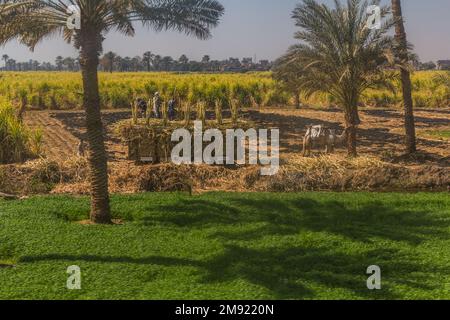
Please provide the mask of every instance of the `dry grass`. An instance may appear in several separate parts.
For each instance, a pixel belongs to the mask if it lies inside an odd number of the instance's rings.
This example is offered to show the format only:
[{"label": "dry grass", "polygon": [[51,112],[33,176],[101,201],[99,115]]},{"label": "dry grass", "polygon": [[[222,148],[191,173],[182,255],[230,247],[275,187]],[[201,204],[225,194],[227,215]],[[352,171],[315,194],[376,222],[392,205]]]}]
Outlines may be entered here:
[{"label": "dry grass", "polygon": [[364,169],[384,166],[386,164],[376,157],[365,156],[353,158],[344,157],[339,155],[319,155],[316,157],[305,157],[299,155],[290,157],[284,166],[283,170],[300,171],[305,171],[305,172],[318,170],[321,171],[330,171],[343,173],[349,169]]},{"label": "dry grass", "polygon": [[[184,191],[189,192],[218,191],[263,191],[288,192],[325,190],[330,191],[390,191],[394,190],[409,191],[450,190],[450,169],[448,165],[448,144],[437,140],[419,139],[420,152],[410,157],[399,156],[403,141],[401,133],[391,131],[401,126],[401,114],[388,110],[369,110],[362,113],[364,124],[361,132],[366,134],[370,131],[371,135],[362,138],[360,151],[361,157],[353,159],[346,158],[343,151],[336,155],[321,155],[311,158],[304,158],[299,155],[299,145],[304,124],[327,122],[337,126],[342,113],[306,109],[298,111],[290,110],[259,112],[255,115],[247,115],[254,123],[246,121],[239,124],[239,127],[254,126],[274,127],[282,129],[281,144],[282,164],[278,174],[271,177],[262,177],[258,166],[177,166],[170,163],[155,165],[137,165],[133,162],[124,160],[125,147],[117,142],[119,135],[109,133],[109,152],[115,155],[110,158],[110,190],[114,193],[132,193],[150,191]],[[85,159],[64,156],[55,161],[41,159],[23,164],[0,166],[0,192],[16,194],[56,193],[89,194],[88,166]],[[422,130],[445,131],[447,110],[430,112],[417,111],[418,133]],[[150,127],[170,133],[174,129],[186,126],[185,120],[170,122],[164,127],[161,120],[151,119],[149,127],[143,121],[138,125],[146,130]],[[119,117],[109,124],[108,132],[118,131],[133,127],[130,120],[123,121]],[[55,152],[65,155],[70,153],[63,150],[68,146],[56,146],[54,140],[50,140]],[[59,137],[64,135],[66,128],[61,124],[52,134]],[[221,129],[232,127],[232,119],[224,119]],[[217,126],[216,121],[207,119],[205,128]],[[192,130],[192,120],[188,127]]]},{"label": "dry grass", "polygon": [[[112,193],[122,193],[127,194],[143,192],[165,192],[182,191],[190,193],[199,193],[207,191],[246,191],[251,190],[253,182],[259,178],[259,168],[255,166],[251,166],[239,168],[228,168],[220,166],[196,165],[177,165],[171,164],[149,165],[137,166],[130,162],[127,163],[121,162],[110,164],[110,171],[109,188]],[[59,184],[52,190],[52,193],[77,194],[89,194],[89,184],[87,178],[82,181],[67,182]]]},{"label": "dry grass", "polygon": [[450,169],[445,167],[427,166],[409,167],[382,161],[375,157],[366,156],[355,158],[349,158],[337,155],[322,155],[312,158],[305,158],[298,155],[288,159],[276,176],[264,178],[264,183],[258,185],[258,190],[277,192],[288,192],[330,190],[337,191],[386,191],[401,190],[405,191],[422,190],[450,190]]},{"label": "dry grass", "polygon": [[[235,166],[181,165],[167,164],[138,166],[131,162],[116,162],[109,164],[110,181],[109,188],[112,193],[164,192],[181,191],[192,193],[199,193],[207,191],[231,191],[235,192],[252,191],[287,192],[312,191],[411,191],[424,190],[443,191],[450,190],[450,168],[433,166],[405,166],[382,161],[373,157],[363,157],[352,159],[335,155],[324,155],[312,158],[292,157],[283,163],[278,174],[274,176],[261,176],[259,166]],[[89,194],[89,178],[86,160],[82,157],[60,163],[42,159],[19,165],[9,165],[0,167],[0,192],[23,195],[52,193],[61,194]]]},{"label": "dry grass", "polygon": [[87,161],[83,158],[74,158],[61,162],[53,161],[42,158],[30,161],[23,164],[6,165],[0,166],[0,191],[8,193],[19,194],[23,195],[28,194],[33,194],[50,193],[58,184],[85,182],[88,177]]}]

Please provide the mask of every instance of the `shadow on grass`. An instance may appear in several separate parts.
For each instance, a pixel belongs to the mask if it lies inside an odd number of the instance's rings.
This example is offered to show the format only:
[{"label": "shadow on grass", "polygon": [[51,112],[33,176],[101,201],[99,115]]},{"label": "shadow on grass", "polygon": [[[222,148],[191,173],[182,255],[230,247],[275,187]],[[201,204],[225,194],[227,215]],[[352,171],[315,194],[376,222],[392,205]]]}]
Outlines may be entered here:
[{"label": "shadow on grass", "polygon": [[[199,274],[201,283],[227,283],[237,280],[243,280],[264,288],[276,299],[305,299],[317,297],[317,289],[322,293],[328,290],[343,290],[360,298],[398,299],[403,297],[392,289],[393,285],[400,285],[411,290],[434,290],[417,276],[411,277],[412,272],[424,276],[449,273],[448,269],[418,260],[414,253],[392,248],[368,250],[364,252],[343,248],[330,240],[328,246],[310,247],[306,245],[266,242],[260,246],[255,246],[265,237],[281,235],[295,235],[305,231],[323,232],[370,244],[378,240],[400,241],[412,246],[418,245],[430,237],[448,239],[449,220],[440,219],[432,214],[388,207],[377,201],[355,209],[336,201],[319,202],[304,198],[283,201],[270,199],[244,199],[232,196],[226,203],[195,199],[181,199],[174,205],[155,205],[138,223],[148,226],[172,226],[184,232],[188,229],[205,229],[212,241],[222,242],[223,250],[207,260],[198,260],[180,257],[151,256],[138,258],[124,256],[70,255],[57,254],[21,257],[20,263],[32,263],[42,261],[79,261],[123,264],[156,265],[164,267],[194,267]],[[367,267],[374,264],[381,267],[383,276],[383,291],[369,291],[366,286],[367,275],[365,274]],[[257,228],[249,228],[255,223],[259,223]],[[235,241],[250,241],[238,245]],[[331,296],[338,297],[339,292]]]},{"label": "shadow on grass", "polygon": [[399,207],[395,208],[387,206],[380,202],[372,202],[356,208],[347,207],[342,202],[334,201],[319,202],[311,199],[304,198],[283,201],[271,199],[243,199],[238,197],[229,199],[229,204],[203,200],[181,200],[173,205],[158,206],[148,215],[142,218],[141,222],[147,226],[158,225],[170,225],[182,228],[202,228],[210,226],[231,226],[235,224],[242,225],[256,223],[264,225],[256,229],[242,231],[238,228],[234,231],[215,232],[213,236],[231,240],[256,240],[266,236],[279,235],[293,235],[303,231],[326,232],[351,239],[356,241],[367,242],[382,240],[403,241],[413,245],[417,245],[432,237],[446,240],[450,238],[448,231],[450,224],[450,219],[445,220],[425,211],[413,211]]},{"label": "shadow on grass", "polygon": [[[71,263],[90,262],[148,265],[156,265],[164,267],[195,267],[203,284],[230,282],[236,280],[243,280],[267,289],[275,299],[308,299],[317,297],[316,292],[310,286],[320,286],[321,290],[344,290],[352,293],[357,297],[365,299],[373,298],[392,299],[403,298],[391,290],[391,283],[400,284],[412,289],[430,290],[434,288],[410,279],[410,273],[420,271],[425,273],[430,272],[429,265],[426,270],[421,266],[412,261],[400,260],[401,254],[395,250],[375,250],[361,255],[339,253],[326,249],[296,247],[286,248],[251,249],[227,244],[223,253],[207,261],[199,261],[183,258],[176,258],[157,256],[138,258],[124,256],[116,257],[111,257],[92,255],[66,255],[56,254],[24,257],[20,259],[20,263],[31,263],[43,261],[67,261]],[[367,267],[374,264],[380,265],[383,273],[383,291],[369,291],[366,286],[367,275],[365,273]]]}]

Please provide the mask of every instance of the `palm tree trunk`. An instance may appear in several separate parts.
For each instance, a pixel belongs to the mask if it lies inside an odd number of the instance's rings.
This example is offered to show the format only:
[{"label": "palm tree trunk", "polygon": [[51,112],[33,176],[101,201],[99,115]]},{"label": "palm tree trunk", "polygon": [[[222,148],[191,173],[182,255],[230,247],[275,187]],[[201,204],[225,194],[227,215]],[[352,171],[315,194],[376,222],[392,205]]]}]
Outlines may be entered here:
[{"label": "palm tree trunk", "polygon": [[300,93],[297,93],[296,91],[295,96],[295,107],[296,109],[300,109],[301,105],[300,97]]},{"label": "palm tree trunk", "polygon": [[345,113],[347,140],[347,148],[349,157],[357,157],[357,127],[359,119],[357,108],[356,106],[354,107],[345,107]]},{"label": "palm tree trunk", "polygon": [[[411,90],[412,85],[411,84],[410,73],[407,69],[402,67],[401,70],[401,78],[403,91],[404,111],[406,138],[406,145],[407,153],[412,153],[416,152],[416,144],[415,121],[414,116],[412,95]],[[402,15],[401,2],[400,0],[392,0],[392,9],[394,17],[396,20],[395,30],[397,43],[397,58],[403,63],[407,63],[408,61],[407,41],[405,29]]]},{"label": "palm tree trunk", "polygon": [[101,118],[100,101],[97,70],[99,62],[99,37],[95,34],[91,34],[83,37],[80,56],[84,94],[83,102],[86,115],[87,137],[89,145],[88,159],[90,172],[91,194],[91,222],[106,224],[111,223],[108,184],[107,157],[105,148],[103,132],[103,126]]}]

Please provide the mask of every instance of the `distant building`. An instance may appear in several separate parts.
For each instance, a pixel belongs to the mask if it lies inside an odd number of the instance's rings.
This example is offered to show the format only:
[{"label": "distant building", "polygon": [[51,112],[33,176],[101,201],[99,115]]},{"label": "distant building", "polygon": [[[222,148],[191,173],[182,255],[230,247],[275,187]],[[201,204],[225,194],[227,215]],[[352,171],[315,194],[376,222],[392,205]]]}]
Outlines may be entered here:
[{"label": "distant building", "polygon": [[441,60],[437,61],[437,64],[438,70],[450,70],[450,60]]}]

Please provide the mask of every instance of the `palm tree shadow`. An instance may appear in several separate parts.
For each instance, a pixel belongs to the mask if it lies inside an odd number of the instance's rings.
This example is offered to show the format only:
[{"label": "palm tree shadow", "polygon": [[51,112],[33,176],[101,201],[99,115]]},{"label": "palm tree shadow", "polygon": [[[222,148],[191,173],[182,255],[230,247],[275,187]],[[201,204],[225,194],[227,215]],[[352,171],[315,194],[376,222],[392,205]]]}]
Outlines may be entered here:
[{"label": "palm tree shadow", "polygon": [[[187,230],[206,230],[207,237],[224,248],[208,259],[199,260],[190,257],[188,252],[185,257],[157,256],[144,257],[54,254],[21,257],[20,264],[54,260],[97,262],[116,264],[155,265],[166,267],[184,267],[195,268],[200,284],[227,284],[237,281],[244,281],[263,288],[276,299],[310,299],[324,296],[328,290],[338,292],[345,296],[366,299],[398,299],[403,297],[392,288],[399,285],[405,288],[425,291],[433,289],[417,276],[411,277],[412,272],[424,276],[449,273],[449,268],[431,264],[424,264],[415,257],[413,252],[390,248],[374,249],[366,251],[345,250],[341,247],[314,246],[297,242],[293,244],[272,242],[284,236],[293,236],[309,231],[334,235],[365,244],[379,241],[404,242],[412,246],[420,245],[430,236],[447,240],[450,222],[426,212],[414,212],[403,209],[390,208],[377,201],[359,208],[349,207],[337,201],[317,201],[307,198],[279,200],[265,198],[253,199],[231,196],[224,202],[192,198],[181,198],[173,205],[149,205],[143,218],[133,221],[147,229],[155,226],[167,226],[181,233]],[[383,291],[369,291],[366,285],[367,276],[366,271],[369,265],[379,265],[382,271]]]},{"label": "palm tree shadow", "polygon": [[[329,201],[324,203],[320,203],[307,199],[300,199],[291,201],[293,207],[303,211],[303,219],[302,223],[310,230],[314,231],[327,232],[343,236],[357,241],[370,242],[380,240],[403,241],[413,245],[417,245],[427,240],[431,236],[447,240],[449,237],[447,230],[450,225],[449,221],[444,221],[426,211],[413,211],[389,207],[380,202],[374,202],[356,209],[346,207],[342,203],[335,201]],[[302,208],[308,208],[306,211]]]},{"label": "palm tree shadow", "polygon": [[144,226],[163,225],[173,225],[177,227],[181,227],[204,226],[210,224],[230,224],[239,222],[241,215],[238,209],[227,206],[219,203],[202,200],[180,200],[177,204],[170,205],[154,206],[151,210],[148,215],[144,216],[140,221]]},{"label": "palm tree shadow", "polygon": [[[430,286],[410,279],[410,272],[420,271],[427,273],[424,267],[411,261],[392,257],[402,257],[397,250],[374,250],[364,254],[354,254],[338,253],[330,249],[300,247],[257,249],[243,248],[232,244],[226,247],[225,253],[206,263],[205,268],[207,272],[203,279],[204,283],[230,281],[237,279],[245,279],[250,282],[270,290],[276,299],[304,299],[317,297],[317,293],[311,288],[319,286],[323,288],[344,290],[359,298],[372,298],[397,299],[402,297],[391,290],[391,282],[414,289],[431,290]],[[384,288],[383,292],[367,290],[367,267],[375,264],[383,270]]]},{"label": "palm tree shadow", "polygon": [[353,297],[368,299],[378,298],[389,299],[397,299],[402,297],[391,290],[390,284],[384,285],[383,291],[369,291],[366,282],[368,276],[365,272],[367,267],[375,263],[383,269],[383,277],[387,283],[394,282],[410,288],[418,288],[422,290],[432,290],[429,286],[409,279],[409,272],[418,271],[426,272],[423,266],[399,259],[392,259],[393,256],[399,256],[398,252],[391,250],[375,251],[365,254],[353,255],[341,253],[337,253],[330,249],[322,249],[301,247],[281,248],[252,249],[231,245],[226,245],[224,252],[206,261],[198,261],[190,259],[158,256],[153,256],[138,258],[124,256],[114,257],[91,255],[72,255],[54,254],[22,257],[19,263],[30,263],[46,261],[68,261],[69,263],[92,262],[145,265],[156,265],[166,267],[195,267],[200,278],[200,282],[204,284],[219,283],[227,283],[237,280],[243,280],[269,290],[275,299],[310,299],[318,297],[314,287],[326,287],[327,289],[344,290]]},{"label": "palm tree shadow", "polygon": [[255,228],[248,228],[243,231],[241,229],[221,231],[216,232],[210,236],[227,240],[253,240],[268,236],[279,235],[293,235],[303,231],[326,232],[365,243],[380,240],[403,241],[417,246],[431,236],[446,240],[450,238],[447,231],[450,222],[439,218],[425,211],[414,211],[389,207],[380,202],[373,202],[357,208],[346,206],[337,201],[330,201],[320,202],[310,199],[296,199],[283,201],[271,199],[244,199],[237,197],[231,197],[226,204],[212,201],[192,199],[181,199],[178,203],[171,205],[156,206],[153,211],[142,219],[142,223],[148,226],[157,224],[170,225],[183,228],[202,228],[210,225],[227,227],[237,224],[250,224],[255,223],[262,226]]}]

